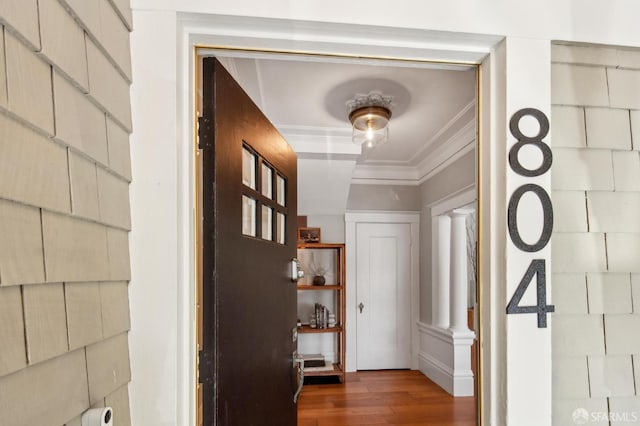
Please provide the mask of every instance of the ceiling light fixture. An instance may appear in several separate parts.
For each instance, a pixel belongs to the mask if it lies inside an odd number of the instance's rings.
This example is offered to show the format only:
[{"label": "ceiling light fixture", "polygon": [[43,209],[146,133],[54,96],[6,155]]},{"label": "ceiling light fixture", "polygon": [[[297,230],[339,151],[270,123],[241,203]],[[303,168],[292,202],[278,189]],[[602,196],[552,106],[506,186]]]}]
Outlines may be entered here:
[{"label": "ceiling light fixture", "polygon": [[347,102],[347,106],[349,110],[349,119],[353,127],[352,141],[359,145],[363,144],[370,148],[384,144],[388,139],[388,124],[391,117],[392,100],[392,96],[384,96],[378,92],[371,92],[367,95],[357,95],[354,99]]}]

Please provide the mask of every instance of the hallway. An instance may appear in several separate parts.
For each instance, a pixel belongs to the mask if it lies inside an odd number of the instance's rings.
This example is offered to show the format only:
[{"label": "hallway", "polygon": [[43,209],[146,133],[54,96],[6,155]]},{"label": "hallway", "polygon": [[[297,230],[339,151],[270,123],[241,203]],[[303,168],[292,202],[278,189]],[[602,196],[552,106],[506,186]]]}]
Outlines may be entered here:
[{"label": "hallway", "polygon": [[298,409],[298,426],[379,425],[430,426],[475,426],[475,398],[471,397],[454,398],[448,394],[418,371],[402,370],[367,371],[347,374],[345,385],[307,385],[303,388]]}]

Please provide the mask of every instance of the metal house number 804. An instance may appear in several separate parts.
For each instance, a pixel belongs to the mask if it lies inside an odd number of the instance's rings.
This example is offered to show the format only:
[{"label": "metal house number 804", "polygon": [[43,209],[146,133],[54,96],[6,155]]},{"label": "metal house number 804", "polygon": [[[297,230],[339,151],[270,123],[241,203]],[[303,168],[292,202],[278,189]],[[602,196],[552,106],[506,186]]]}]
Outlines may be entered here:
[{"label": "metal house number 804", "polygon": [[[511,240],[518,249],[525,252],[537,252],[543,249],[550,241],[553,225],[553,210],[551,200],[546,190],[539,185],[528,183],[517,188],[510,197],[508,205],[508,230]],[[548,145],[541,140],[547,136],[549,129],[549,121],[544,113],[534,108],[526,108],[518,111],[512,116],[509,123],[510,132],[518,140],[509,151],[509,165],[514,172],[524,177],[534,177],[542,175],[550,169],[552,162],[552,152]],[[547,328],[547,313],[554,312],[554,305],[546,305],[546,260],[533,258],[530,263],[506,308],[506,314],[516,314],[537,313],[538,328]],[[543,227],[538,241],[532,244],[528,244],[521,238],[517,221],[517,212],[521,198],[526,192],[531,192],[536,195],[542,205],[543,217]],[[526,145],[531,145],[541,150],[543,159],[541,165],[535,169],[528,169],[521,164],[518,158],[519,150]],[[520,129],[520,120],[526,116],[533,117],[539,124],[538,134],[532,137],[524,135]],[[536,275],[537,305],[523,306],[519,304],[534,276]]]}]

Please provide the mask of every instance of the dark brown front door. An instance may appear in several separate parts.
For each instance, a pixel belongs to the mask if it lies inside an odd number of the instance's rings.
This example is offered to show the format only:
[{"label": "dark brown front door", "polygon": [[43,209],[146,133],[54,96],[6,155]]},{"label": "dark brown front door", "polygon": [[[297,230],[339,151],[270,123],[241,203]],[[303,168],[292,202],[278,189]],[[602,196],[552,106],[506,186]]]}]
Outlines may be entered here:
[{"label": "dark brown front door", "polygon": [[291,280],[290,260],[296,256],[296,221],[297,161],[295,153],[263,114],[215,58],[205,58],[203,62],[203,103],[199,142],[202,156],[203,262],[202,271],[202,351],[200,355],[200,380],[203,384],[203,425],[234,426],[266,425],[291,426],[296,425],[296,407],[293,401],[296,371],[293,367],[292,355],[296,347],[291,333],[296,326],[296,286]]}]

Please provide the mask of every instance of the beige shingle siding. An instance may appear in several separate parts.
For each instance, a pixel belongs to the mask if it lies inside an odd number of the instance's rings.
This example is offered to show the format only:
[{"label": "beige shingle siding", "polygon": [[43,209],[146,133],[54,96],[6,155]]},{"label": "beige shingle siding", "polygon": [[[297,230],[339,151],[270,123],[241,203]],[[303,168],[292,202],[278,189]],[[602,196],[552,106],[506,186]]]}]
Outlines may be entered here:
[{"label": "beige shingle siding", "polygon": [[558,221],[553,238],[553,298],[558,308],[553,321],[553,359],[554,365],[553,424],[563,426],[572,422],[571,415],[576,408],[584,408],[591,412],[631,413],[640,411],[638,354],[640,350],[640,243],[640,69],[640,51],[586,46],[554,45],[552,49],[552,146],[554,157],[552,176],[554,209]]},{"label": "beige shingle siding", "polygon": [[130,219],[128,187],[131,177],[129,142],[131,119],[129,88],[131,77],[129,34],[132,25],[129,0],[4,0],[0,2],[0,343],[0,424],[4,426],[79,424],[82,412],[91,407],[113,405],[118,425],[130,425],[128,383],[131,377],[128,352],[129,309],[128,284],[130,273],[128,238]]}]

